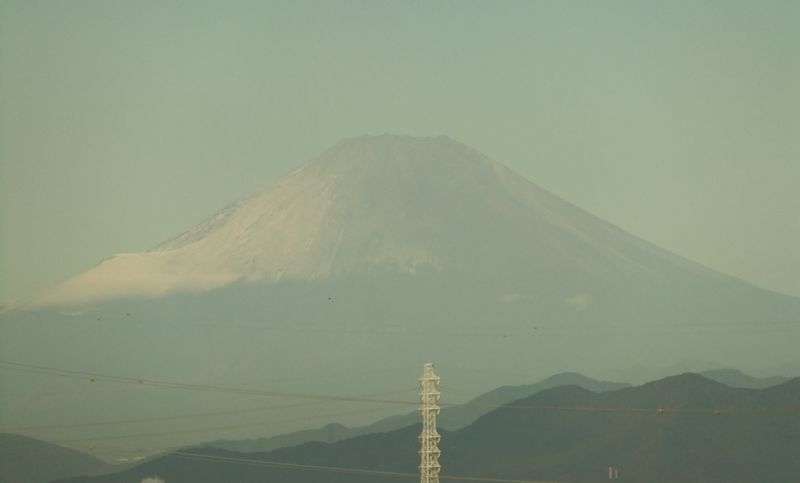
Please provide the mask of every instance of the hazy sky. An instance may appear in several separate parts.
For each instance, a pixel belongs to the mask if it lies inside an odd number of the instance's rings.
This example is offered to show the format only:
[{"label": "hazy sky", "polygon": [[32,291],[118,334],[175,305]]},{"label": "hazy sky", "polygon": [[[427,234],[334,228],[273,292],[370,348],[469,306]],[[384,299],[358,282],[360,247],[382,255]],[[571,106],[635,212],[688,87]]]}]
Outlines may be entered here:
[{"label": "hazy sky", "polygon": [[0,0],[0,303],[27,296],[86,269],[115,252],[146,250],[346,137],[384,132],[425,135],[445,134],[473,146],[544,187],[635,234],[689,258],[772,289],[800,296],[800,1],[563,1],[541,2],[317,1],[72,1]]}]

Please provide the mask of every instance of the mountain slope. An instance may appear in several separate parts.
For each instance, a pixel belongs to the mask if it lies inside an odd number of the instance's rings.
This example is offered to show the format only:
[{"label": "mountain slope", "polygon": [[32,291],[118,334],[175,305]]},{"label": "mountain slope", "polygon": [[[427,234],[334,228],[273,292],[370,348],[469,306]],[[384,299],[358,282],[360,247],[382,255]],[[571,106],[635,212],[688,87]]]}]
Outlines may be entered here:
[{"label": "mountain slope", "polygon": [[[385,135],[347,139],[299,168],[179,236],[143,253],[118,254],[23,306],[0,314],[0,351],[7,360],[62,369],[186,383],[250,387],[291,393],[353,396],[407,390],[405,399],[416,399],[414,382],[422,363],[434,360],[448,383],[472,393],[506,382],[511,372],[526,380],[568,370],[613,376],[617,369],[647,362],[659,366],[699,358],[746,369],[780,364],[795,356],[800,330],[800,302],[707,269],[629,234],[546,191],[475,150],[445,137],[425,138]],[[112,387],[48,375],[0,371],[0,414],[24,428],[69,412],[90,423],[101,413],[107,421],[184,413],[188,407],[209,413],[255,406],[242,394],[232,401],[211,394],[147,392],[146,388]],[[270,412],[270,420],[298,422],[267,426],[262,412],[242,415],[237,432],[221,434],[194,420],[172,425],[175,435],[136,439],[129,447],[173,447],[222,438],[258,438],[311,428],[352,407],[306,408],[300,396],[275,402],[293,407]],[[336,420],[349,428],[409,410],[371,407],[375,412]],[[42,435],[67,440],[117,436],[87,429],[77,434]],[[144,434],[166,432],[152,425],[138,429]],[[227,419],[209,427],[232,425]]]},{"label": "mountain slope", "polygon": [[239,282],[316,281],[349,279],[383,273],[413,275],[422,272],[456,274],[499,281],[509,289],[524,288],[559,294],[577,310],[584,310],[602,296],[597,286],[616,287],[646,284],[655,289],[666,283],[714,284],[731,293],[758,289],[694,264],[628,234],[543,190],[469,147],[445,138],[415,138],[383,135],[346,140],[257,193],[221,211],[185,233],[147,252],[116,255],[38,298],[35,306],[78,305],[122,297],[153,297],[182,292],[201,292]]},{"label": "mountain slope", "polygon": [[[636,387],[598,394],[573,386],[556,387],[490,412],[462,430],[442,433],[442,474],[494,478],[588,482],[607,481],[607,466],[617,467],[621,478],[629,481],[707,483],[783,482],[795,481],[800,467],[800,424],[795,416],[800,395],[800,378],[763,390],[731,388],[693,374],[684,374]],[[415,473],[418,425],[387,433],[367,435],[332,444],[312,443],[267,453],[242,455],[215,449],[193,450],[196,454],[273,461]],[[157,472],[172,483],[213,481],[322,482],[396,481],[396,477],[364,476],[318,471],[302,471],[166,456],[120,474],[71,481],[112,483],[132,481],[148,472]]]},{"label": "mountain slope", "polygon": [[777,376],[759,378],[748,375],[736,369],[716,369],[699,372],[703,376],[716,381],[733,387],[761,389],[781,384],[791,379],[787,377]]},{"label": "mountain slope", "polygon": [[[483,414],[515,400],[530,396],[544,390],[564,385],[575,385],[594,392],[603,392],[627,387],[627,384],[595,380],[576,373],[561,373],[549,377],[542,381],[533,384],[513,386],[503,386],[481,395],[460,406],[442,408],[438,421],[439,427],[450,431],[459,429],[470,424]],[[295,433],[251,440],[215,441],[204,445],[239,452],[254,452],[265,451],[317,441],[330,443],[366,434],[392,431],[416,424],[419,420],[418,410],[408,414],[388,417],[365,426],[350,428],[337,424],[329,424],[319,429],[300,431]]]},{"label": "mountain slope", "polygon": [[0,483],[43,483],[58,479],[81,475],[95,474],[108,469],[108,465],[92,456],[73,450],[16,434],[0,433]]}]

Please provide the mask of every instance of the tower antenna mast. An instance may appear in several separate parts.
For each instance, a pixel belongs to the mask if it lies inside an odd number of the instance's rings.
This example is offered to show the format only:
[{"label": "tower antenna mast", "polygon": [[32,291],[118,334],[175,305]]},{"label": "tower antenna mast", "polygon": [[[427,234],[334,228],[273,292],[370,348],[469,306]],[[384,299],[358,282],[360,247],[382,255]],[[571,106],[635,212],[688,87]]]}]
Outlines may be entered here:
[{"label": "tower antenna mast", "polygon": [[422,431],[420,437],[420,483],[439,483],[439,475],[441,467],[439,463],[439,459],[441,452],[438,446],[441,438],[437,431],[436,420],[440,410],[439,402],[440,394],[438,387],[440,379],[435,373],[433,363],[425,363],[423,376],[418,379],[421,389],[419,394],[421,402],[420,411],[422,418]]}]

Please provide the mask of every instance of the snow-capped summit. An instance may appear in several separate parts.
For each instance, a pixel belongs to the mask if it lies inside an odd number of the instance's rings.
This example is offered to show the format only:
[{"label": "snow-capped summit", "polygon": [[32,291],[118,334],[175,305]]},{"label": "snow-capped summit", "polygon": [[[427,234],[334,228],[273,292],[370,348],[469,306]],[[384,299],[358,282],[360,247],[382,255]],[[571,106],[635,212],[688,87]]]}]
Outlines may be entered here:
[{"label": "snow-capped summit", "polygon": [[389,274],[440,273],[475,279],[485,278],[505,287],[507,301],[520,292],[552,289],[557,284],[566,304],[581,312],[592,304],[599,286],[638,285],[676,276],[689,280],[707,279],[726,284],[732,280],[669,253],[628,234],[547,192],[476,150],[446,137],[419,137],[383,135],[346,139],[263,189],[222,210],[186,232],[146,252],[118,254],[47,292],[34,301],[34,306],[62,306],[87,304],[120,297],[151,298],[179,292],[204,292],[237,282],[322,281]]},{"label": "snow-capped summit", "polygon": [[[293,387],[302,394],[347,394],[412,389],[419,363],[435,359],[454,386],[477,392],[487,382],[515,373],[541,376],[570,369],[609,371],[617,367],[672,367],[686,360],[735,361],[741,366],[754,367],[777,364],[796,356],[800,300],[768,291],[702,267],[629,234],[558,198],[475,150],[445,137],[427,138],[383,135],[345,140],[261,190],[224,209],[184,233],[146,252],[116,255],[47,292],[26,307],[0,313],[0,347],[6,360],[33,361],[44,367],[90,368],[93,373],[126,374],[157,380],[193,381],[244,387]],[[200,400],[194,391],[174,391],[149,401],[145,392],[89,383],[67,398],[34,379],[22,374],[9,383],[0,407],[10,418],[22,421],[30,414],[74,414],[114,410],[120,419],[130,418],[131,407],[142,406],[144,414],[159,413],[169,403],[176,414]],[[289,403],[285,417],[295,420],[319,416],[320,406]],[[255,412],[246,419],[257,424],[241,437],[265,436]],[[193,442],[175,439],[176,447]]]}]

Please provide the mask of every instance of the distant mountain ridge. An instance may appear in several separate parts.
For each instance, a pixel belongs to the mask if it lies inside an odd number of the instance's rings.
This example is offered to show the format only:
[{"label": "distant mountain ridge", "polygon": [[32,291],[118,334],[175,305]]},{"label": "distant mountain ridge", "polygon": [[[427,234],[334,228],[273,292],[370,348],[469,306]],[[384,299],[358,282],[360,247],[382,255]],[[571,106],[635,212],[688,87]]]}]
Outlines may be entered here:
[{"label": "distant mountain ridge", "polygon": [[[570,369],[611,375],[642,362],[665,368],[679,359],[705,358],[726,366],[749,368],[774,366],[796,357],[800,326],[800,301],[710,270],[630,234],[547,191],[476,150],[449,138],[382,135],[346,139],[283,177],[150,251],[115,255],[21,307],[0,313],[0,350],[5,360],[73,370],[196,383],[236,385],[307,394],[357,395],[412,387],[423,362],[454,368],[445,380],[471,393],[497,384],[508,373],[524,374],[527,380]],[[196,393],[154,395],[96,384],[86,387],[33,374],[1,373],[0,413],[22,426],[69,411],[89,420],[101,408],[108,419],[127,419],[160,411],[177,414],[198,403]],[[306,430],[318,410],[299,404],[270,416],[299,423],[270,427],[274,433],[258,434],[244,423],[258,423],[258,413],[241,415],[240,428],[225,437],[250,438]],[[169,447],[195,443],[188,436],[142,438],[142,446]],[[352,427],[368,424],[367,416],[355,416],[343,422]],[[220,410],[209,402],[206,411]]]},{"label": "distant mountain ridge", "polygon": [[781,376],[776,376],[761,378],[748,375],[737,369],[715,369],[698,372],[700,375],[724,384],[734,387],[760,389],[781,384],[790,380],[792,378]]},{"label": "distant mountain ridge", "polygon": [[[791,411],[800,399],[800,378],[762,390],[732,388],[695,374],[683,374],[638,386],[598,394],[576,386],[560,386],[517,401],[486,414],[467,427],[453,432],[442,431],[442,474],[493,478],[587,482],[608,481],[607,468],[613,465],[627,481],[706,483],[773,483],[794,481],[800,469],[800,423]],[[304,464],[373,469],[381,471],[414,473],[418,457],[416,449],[419,425],[390,432],[361,436],[332,444],[310,443],[271,452],[244,455],[217,449],[192,449],[195,454]],[[70,480],[74,482],[112,483],[133,481],[141,475],[158,471],[170,483],[225,481],[258,481],[347,483],[397,481],[390,476],[342,474],[220,463],[167,455],[120,474]]]},{"label": "distant mountain ridge", "polygon": [[[561,373],[549,377],[537,383],[517,386],[503,386],[478,396],[461,406],[443,408],[438,419],[439,427],[451,431],[459,429],[472,423],[482,415],[505,404],[537,393],[544,390],[564,385],[575,385],[594,392],[604,392],[629,387],[629,384],[595,380],[577,373]],[[241,452],[251,452],[268,451],[288,446],[318,441],[330,443],[366,434],[391,431],[419,423],[419,413],[415,411],[405,415],[385,418],[368,425],[354,428],[348,428],[340,424],[332,423],[318,429],[300,431],[295,433],[267,438],[229,441],[225,440],[214,441],[204,445],[212,447]]]}]

